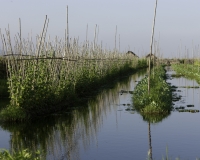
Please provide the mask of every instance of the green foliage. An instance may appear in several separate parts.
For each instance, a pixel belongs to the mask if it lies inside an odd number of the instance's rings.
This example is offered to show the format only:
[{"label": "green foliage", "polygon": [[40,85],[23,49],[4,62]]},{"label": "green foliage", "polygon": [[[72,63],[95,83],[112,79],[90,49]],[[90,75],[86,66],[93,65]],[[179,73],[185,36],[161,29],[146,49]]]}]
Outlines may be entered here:
[{"label": "green foliage", "polygon": [[166,83],[165,78],[165,72],[164,68],[160,66],[155,68],[153,73],[150,78],[150,92],[148,95],[148,78],[147,76],[139,82],[134,91],[133,98],[133,102],[136,109],[137,110],[142,113],[148,113],[155,114],[164,113],[168,113],[171,109],[172,96],[171,87]]},{"label": "green foliage", "polygon": [[149,114],[141,113],[142,116],[144,121],[152,123],[156,123],[160,122],[164,119],[168,117],[170,114],[170,112],[164,112],[160,111],[162,112],[158,114]]},{"label": "green foliage", "polygon": [[4,97],[2,98],[6,97],[9,97],[8,87],[7,80],[5,79],[0,79],[0,98]]},{"label": "green foliage", "polygon": [[188,65],[183,64],[179,64],[177,65],[172,65],[172,67],[176,72],[176,77],[180,76],[184,76],[191,79],[195,79],[197,82],[198,83],[200,84],[200,67],[198,65],[186,64]]},{"label": "green foliage", "polygon": [[194,65],[199,66],[200,66],[200,60],[196,60],[198,59],[194,60]]},{"label": "green foliage", "polygon": [[6,65],[5,58],[0,56],[0,98],[5,97],[9,97],[8,88],[7,81],[6,77],[7,79],[6,69]]},{"label": "green foliage", "polygon": [[[49,54],[50,58],[44,59],[32,60],[31,58],[28,60],[17,60],[10,58],[7,63],[8,73],[8,82],[10,97],[11,101],[9,106],[1,111],[0,114],[1,119],[4,120],[20,121],[24,119],[29,118],[35,117],[51,113],[61,110],[69,106],[76,101],[91,94],[92,91],[96,90],[99,86],[103,85],[108,81],[114,80],[117,76],[122,75],[126,72],[135,69],[144,67],[144,60],[142,60],[137,63],[137,60],[133,58],[131,59],[125,56],[117,57],[117,59],[112,59],[112,54],[108,56],[107,60],[89,60],[81,59],[77,62],[70,61],[59,59],[50,59],[56,56],[55,55]],[[50,50],[49,53],[53,53]]]},{"label": "green foliage", "polygon": [[145,59],[138,59],[138,68],[143,68],[148,67],[147,62],[147,60]]},{"label": "green foliage", "polygon": [[19,107],[9,105],[8,107],[2,109],[0,116],[1,114],[1,120],[6,121],[14,121],[18,120],[16,121],[21,121],[26,118],[28,118],[25,113],[23,109],[22,108],[18,106]]},{"label": "green foliage", "polygon": [[0,79],[6,79],[6,65],[5,58],[0,56]]},{"label": "green foliage", "polygon": [[14,152],[12,155],[8,150],[2,149],[0,151],[0,159],[3,160],[42,160],[40,156],[40,152],[38,150],[37,152],[33,154],[29,151],[26,149],[18,152]]}]

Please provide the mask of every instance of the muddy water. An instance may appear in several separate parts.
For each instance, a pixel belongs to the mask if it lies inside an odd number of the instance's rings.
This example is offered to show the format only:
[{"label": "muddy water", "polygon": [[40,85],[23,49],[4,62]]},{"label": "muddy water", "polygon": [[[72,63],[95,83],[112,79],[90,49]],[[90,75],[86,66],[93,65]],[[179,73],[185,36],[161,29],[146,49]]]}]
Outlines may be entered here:
[{"label": "muddy water", "polygon": [[195,159],[200,157],[200,125],[197,124],[200,122],[200,113],[180,112],[175,108],[183,106],[187,109],[187,105],[195,105],[188,109],[200,109],[200,88],[183,88],[186,86],[198,86],[198,84],[194,81],[183,78],[171,78],[172,71],[168,68],[169,79],[167,81],[173,85],[179,86],[174,93],[183,97],[178,101],[174,102],[174,108],[167,117],[158,117],[156,123],[150,123],[143,117],[132,109],[132,96],[131,92],[121,94],[120,90],[129,91],[133,91],[138,81],[142,79],[146,73],[142,72],[133,75],[116,84],[114,88],[105,90],[95,98],[90,100],[88,104],[80,108],[74,107],[72,111],[67,111],[61,115],[57,114],[45,118],[33,123],[15,124],[1,124],[0,133],[0,148],[5,148],[11,150],[20,150],[28,147],[31,151],[38,150],[43,150],[44,159],[61,160],[119,160],[124,159],[129,160],[145,160],[148,156],[149,148],[152,148],[152,157],[158,160],[165,156],[166,152],[166,148],[168,148],[168,156],[174,159],[178,157],[181,159]]}]

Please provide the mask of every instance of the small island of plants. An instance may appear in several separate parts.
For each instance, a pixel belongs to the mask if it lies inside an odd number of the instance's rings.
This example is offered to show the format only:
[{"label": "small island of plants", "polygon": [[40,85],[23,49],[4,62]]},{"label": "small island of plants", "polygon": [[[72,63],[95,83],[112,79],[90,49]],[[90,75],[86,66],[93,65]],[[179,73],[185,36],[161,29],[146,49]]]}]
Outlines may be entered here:
[{"label": "small island of plants", "polygon": [[133,96],[133,102],[136,110],[141,113],[144,114],[148,113],[149,114],[161,114],[159,113],[165,114],[170,112],[171,108],[172,98],[172,94],[171,87],[166,81],[166,76],[164,66],[159,66],[155,67],[153,72],[150,77],[150,90],[148,94],[148,78],[147,76],[140,81],[137,85],[134,91]]}]

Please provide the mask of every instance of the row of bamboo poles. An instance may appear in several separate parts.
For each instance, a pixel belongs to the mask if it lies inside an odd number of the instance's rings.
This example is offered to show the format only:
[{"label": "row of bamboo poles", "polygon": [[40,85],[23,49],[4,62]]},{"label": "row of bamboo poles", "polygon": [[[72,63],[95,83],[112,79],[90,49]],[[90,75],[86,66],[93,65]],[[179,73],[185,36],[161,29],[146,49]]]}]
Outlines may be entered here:
[{"label": "row of bamboo poles", "polygon": [[37,112],[48,109],[49,104],[54,105],[59,103],[65,99],[70,99],[73,94],[81,93],[84,90],[91,90],[90,84],[96,84],[107,77],[111,76],[118,72],[131,67],[136,67],[138,59],[130,55],[120,53],[117,49],[111,50],[103,49],[102,44],[98,45],[97,43],[96,28],[95,29],[95,37],[93,42],[86,41],[80,44],[79,39],[69,39],[67,30],[64,40],[56,37],[52,42],[50,36],[46,39],[49,20],[48,20],[46,16],[42,33],[36,37],[36,44],[34,44],[32,36],[27,39],[22,39],[21,32],[21,21],[19,18],[19,24],[20,32],[14,38],[14,43],[12,43],[9,26],[5,31],[4,35],[0,29],[0,34],[3,46],[3,53],[5,57],[7,65],[9,90],[11,101],[10,105],[16,107],[25,109],[28,112],[32,112],[39,109]]}]

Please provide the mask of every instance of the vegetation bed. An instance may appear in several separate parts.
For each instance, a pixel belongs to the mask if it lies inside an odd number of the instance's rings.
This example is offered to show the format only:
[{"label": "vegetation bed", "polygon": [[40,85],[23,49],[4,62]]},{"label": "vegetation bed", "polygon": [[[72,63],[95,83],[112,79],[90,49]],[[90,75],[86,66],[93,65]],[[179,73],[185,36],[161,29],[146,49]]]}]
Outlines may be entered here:
[{"label": "vegetation bed", "polygon": [[177,65],[172,65],[172,67],[176,73],[176,77],[179,76],[183,76],[191,79],[195,79],[199,85],[200,83],[200,69],[199,65],[191,64],[179,64]]},{"label": "vegetation bed", "polygon": [[156,114],[165,113],[169,113],[171,109],[172,99],[172,92],[171,87],[166,81],[166,76],[165,72],[166,72],[163,66],[160,66],[155,68],[153,73],[150,78],[150,91],[148,94],[148,78],[147,76],[140,81],[137,85],[134,91],[133,96],[133,102],[136,110],[141,113]]},{"label": "vegetation bed", "polygon": [[87,61],[89,60],[79,60],[79,63],[53,59],[44,59],[36,61],[31,59],[28,61],[18,61],[10,58],[7,63],[9,76],[8,77],[8,81],[10,97],[11,100],[9,105],[5,108],[1,110],[0,115],[0,120],[5,121],[21,121],[34,118],[45,115],[57,112],[80,102],[94,94],[94,92],[107,83],[115,80],[119,77],[124,75],[127,73],[135,71],[140,68],[144,67],[144,60],[130,59],[126,57],[121,57],[122,60],[115,61],[110,59],[101,61],[95,60]]}]

